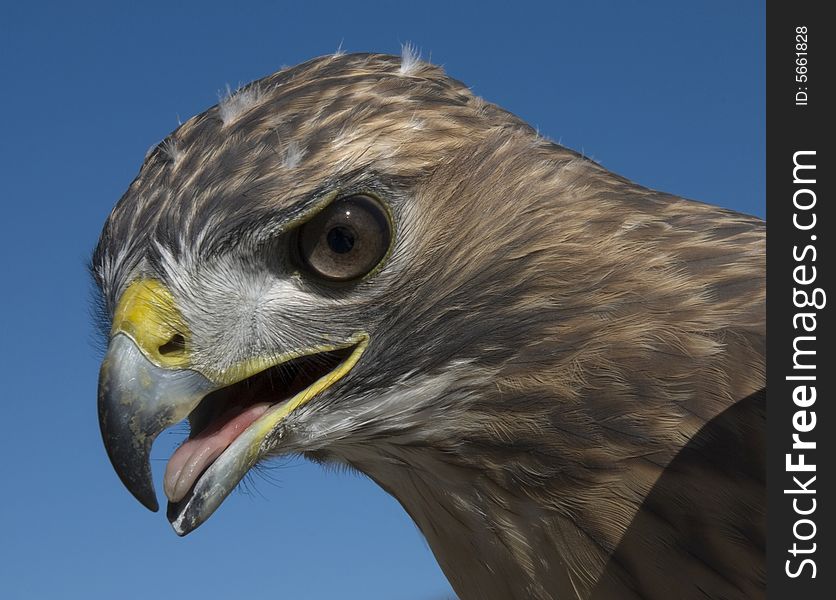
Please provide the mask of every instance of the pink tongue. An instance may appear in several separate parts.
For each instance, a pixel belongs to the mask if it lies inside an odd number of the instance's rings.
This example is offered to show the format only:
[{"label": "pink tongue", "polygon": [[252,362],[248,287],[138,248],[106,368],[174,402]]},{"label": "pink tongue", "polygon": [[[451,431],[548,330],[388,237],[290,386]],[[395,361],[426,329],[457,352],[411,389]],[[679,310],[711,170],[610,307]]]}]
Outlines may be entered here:
[{"label": "pink tongue", "polygon": [[174,452],[167,464],[164,479],[164,491],[170,502],[177,502],[184,498],[203,471],[248,427],[270,408],[270,403],[259,403],[248,407],[227,420],[223,417],[211,424],[197,436],[186,441]]}]

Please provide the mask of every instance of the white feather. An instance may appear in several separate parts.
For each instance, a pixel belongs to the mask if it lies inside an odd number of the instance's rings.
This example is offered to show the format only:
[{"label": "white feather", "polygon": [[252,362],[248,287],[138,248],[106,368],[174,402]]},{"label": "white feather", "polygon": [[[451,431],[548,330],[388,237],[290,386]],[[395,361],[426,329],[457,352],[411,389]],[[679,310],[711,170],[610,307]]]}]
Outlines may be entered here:
[{"label": "white feather", "polygon": [[170,162],[176,165],[183,156],[183,152],[174,139],[169,138],[160,143],[160,149]]},{"label": "white feather", "polygon": [[420,53],[412,43],[408,42],[402,45],[401,61],[401,65],[398,72],[403,75],[410,75],[414,74],[421,61]]},{"label": "white feather", "polygon": [[289,170],[298,166],[303,158],[306,152],[305,148],[301,146],[295,141],[291,141],[287,145],[283,162],[283,166]]},{"label": "white feather", "polygon": [[233,91],[227,83],[225,94],[219,94],[220,98],[218,106],[219,114],[224,125],[228,125],[233,122],[244,113],[250,110],[262,102],[265,96],[263,90],[257,85],[253,85],[243,88],[239,88]]}]

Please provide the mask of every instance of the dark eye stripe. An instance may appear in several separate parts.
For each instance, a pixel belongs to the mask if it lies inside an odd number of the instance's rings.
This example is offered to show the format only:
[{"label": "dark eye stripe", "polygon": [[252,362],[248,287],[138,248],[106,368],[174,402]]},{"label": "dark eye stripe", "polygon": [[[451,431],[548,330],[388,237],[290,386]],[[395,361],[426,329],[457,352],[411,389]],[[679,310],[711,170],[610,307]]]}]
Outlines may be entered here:
[{"label": "dark eye stripe", "polygon": [[391,243],[391,230],[388,213],[377,200],[365,195],[355,195],[336,200],[297,230],[295,240],[300,266],[314,276],[331,281],[351,281],[361,278],[373,270],[385,256]]}]

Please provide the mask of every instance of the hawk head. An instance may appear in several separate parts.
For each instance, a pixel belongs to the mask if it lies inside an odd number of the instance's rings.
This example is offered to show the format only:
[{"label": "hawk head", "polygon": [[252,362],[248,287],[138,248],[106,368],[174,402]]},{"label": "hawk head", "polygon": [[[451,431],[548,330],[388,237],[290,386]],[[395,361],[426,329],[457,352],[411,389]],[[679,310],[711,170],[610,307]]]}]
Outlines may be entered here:
[{"label": "hawk head", "polygon": [[589,589],[663,467],[708,420],[763,385],[763,230],[758,220],[644,189],[539,136],[531,127],[416,57],[359,54],[322,57],[247,85],[178,128],[148,154],[138,175],[107,220],[92,262],[109,325],[109,344],[99,379],[99,416],[107,453],[124,484],[148,509],[158,509],[149,467],[150,446],[161,430],[187,418],[191,435],[168,461],[164,483],[169,519],[180,536],[204,523],[256,462],[290,452],[353,466],[394,494],[423,530],[457,592],[482,598],[509,597],[521,590]]}]

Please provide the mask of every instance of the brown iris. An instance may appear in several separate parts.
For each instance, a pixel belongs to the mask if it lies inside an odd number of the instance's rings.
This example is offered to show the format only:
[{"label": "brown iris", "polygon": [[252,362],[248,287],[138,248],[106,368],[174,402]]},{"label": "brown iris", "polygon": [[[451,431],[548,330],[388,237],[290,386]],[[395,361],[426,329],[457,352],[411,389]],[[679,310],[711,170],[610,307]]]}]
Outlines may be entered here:
[{"label": "brown iris", "polygon": [[387,254],[391,239],[391,231],[388,214],[378,201],[366,195],[353,195],[334,201],[308,221],[299,227],[295,236],[298,255],[301,266],[311,273],[326,280],[343,282],[358,279],[370,273]]}]

